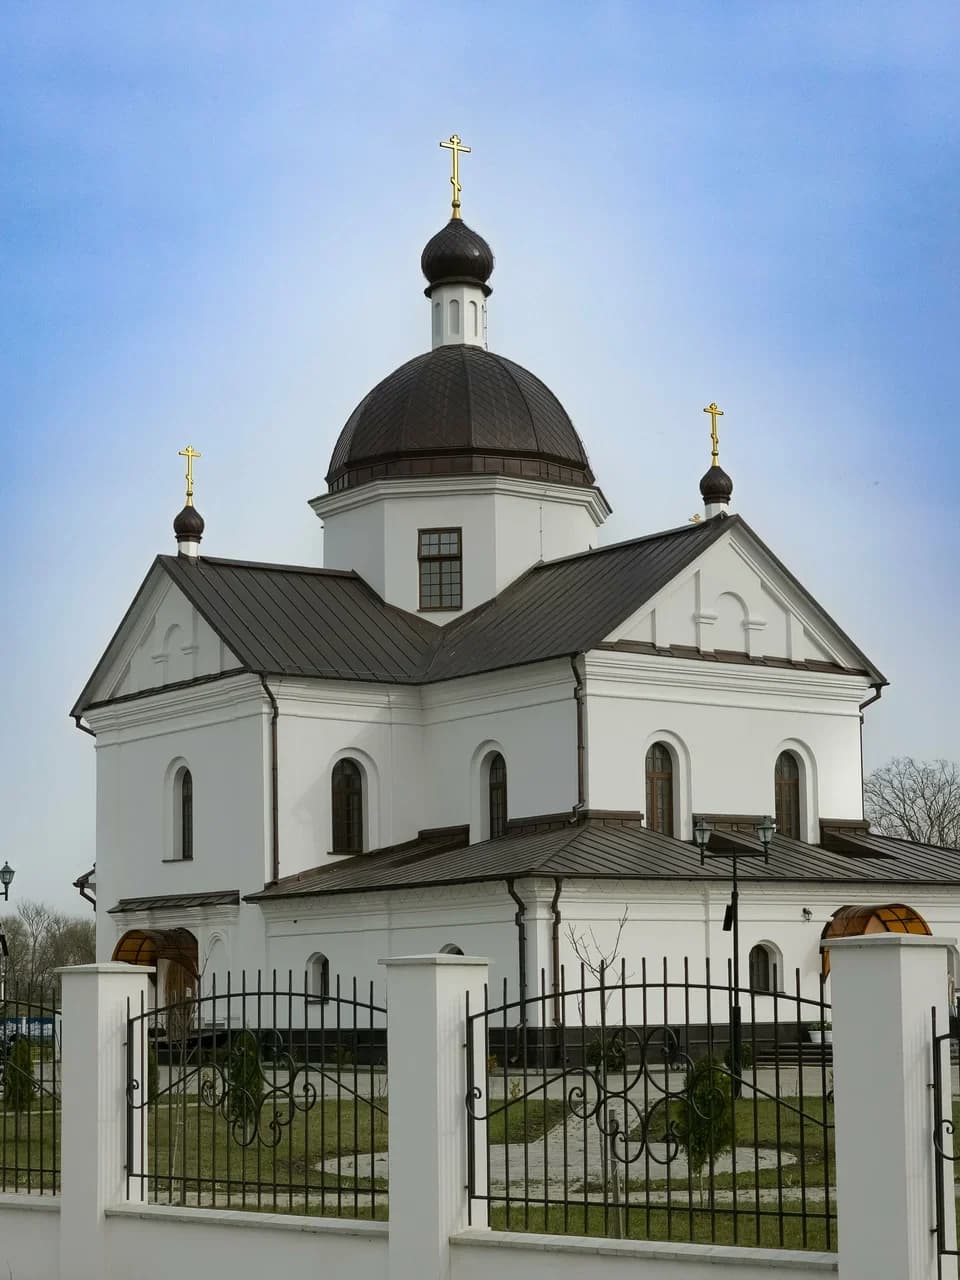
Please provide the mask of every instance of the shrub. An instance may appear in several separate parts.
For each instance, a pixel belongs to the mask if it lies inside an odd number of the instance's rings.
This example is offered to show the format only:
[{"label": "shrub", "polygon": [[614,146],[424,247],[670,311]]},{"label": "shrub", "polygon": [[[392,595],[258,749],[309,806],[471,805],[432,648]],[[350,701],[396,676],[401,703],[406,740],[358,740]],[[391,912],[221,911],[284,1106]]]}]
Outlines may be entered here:
[{"label": "shrub", "polygon": [[4,1105],[7,1110],[22,1113],[30,1110],[35,1092],[34,1066],[30,1042],[26,1037],[19,1037],[10,1047],[7,1054],[4,1072]]},{"label": "shrub", "polygon": [[604,1077],[609,1074],[623,1071],[626,1059],[624,1044],[621,1037],[615,1034],[605,1039],[601,1036],[597,1036],[587,1045],[584,1056],[588,1064],[595,1069]]},{"label": "shrub", "polygon": [[234,1036],[227,1058],[225,1071],[228,1088],[226,1101],[229,1115],[235,1126],[242,1128],[245,1137],[251,1135],[258,1125],[264,1086],[257,1038],[253,1032],[245,1029]]},{"label": "shrub", "polygon": [[684,1090],[679,1105],[679,1117],[674,1128],[674,1132],[686,1154],[690,1172],[698,1174],[701,1204],[703,1197],[703,1170],[707,1163],[725,1151],[731,1143],[733,1119],[730,1076],[726,1068],[713,1057],[709,1055],[692,1064],[687,1072]]}]

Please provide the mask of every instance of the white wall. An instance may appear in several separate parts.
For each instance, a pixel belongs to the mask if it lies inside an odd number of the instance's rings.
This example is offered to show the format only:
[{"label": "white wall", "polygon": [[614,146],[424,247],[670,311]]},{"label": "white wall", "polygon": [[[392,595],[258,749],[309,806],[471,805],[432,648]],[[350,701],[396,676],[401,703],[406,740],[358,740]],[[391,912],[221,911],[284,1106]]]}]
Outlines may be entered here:
[{"label": "white wall", "polygon": [[[312,500],[311,506],[324,520],[324,561],[326,568],[355,569],[387,601],[415,614],[419,608],[418,530],[451,526],[462,529],[464,612],[489,599],[534,563],[580,552],[598,544],[597,528],[610,512],[599,490],[498,476],[461,476],[381,481]],[[441,625],[460,615],[458,611],[428,612],[422,616]]]},{"label": "white wall", "polygon": [[[89,711],[87,718],[97,735],[97,832],[98,956],[108,960],[120,931],[130,926],[107,914],[120,898],[237,889],[247,893],[262,887],[269,874],[268,735],[269,707],[256,676],[240,676]],[[189,862],[173,860],[173,773],[181,760],[192,770],[194,790],[194,858]],[[165,918],[167,927],[189,922]]]},{"label": "white wall", "polygon": [[808,1252],[642,1242],[469,1230],[452,1237],[451,1280],[488,1280],[492,1274],[503,1280],[579,1280],[587,1276],[601,1280],[726,1280],[768,1280],[786,1270],[793,1280],[822,1280],[837,1273],[836,1255]]},{"label": "white wall", "polygon": [[59,1275],[59,1197],[14,1193],[0,1195],[0,1275],[10,1276],[15,1280],[48,1280]]},{"label": "white wall", "polygon": [[780,750],[792,749],[803,765],[805,840],[819,842],[818,817],[861,819],[862,805],[859,704],[870,694],[866,678],[730,664],[708,663],[636,653],[595,652],[586,656],[587,796],[589,808],[646,810],[644,756],[652,741],[666,740],[674,757],[678,834],[687,840],[692,834],[691,813],[765,814],[774,812],[774,766]]},{"label": "white wall", "polygon": [[260,1280],[269,1275],[347,1276],[352,1280],[386,1280],[388,1231],[386,1223],[295,1217],[269,1214],[129,1205],[108,1211],[107,1249],[110,1275],[141,1280],[168,1280],[172,1276],[229,1276],[237,1280]]}]

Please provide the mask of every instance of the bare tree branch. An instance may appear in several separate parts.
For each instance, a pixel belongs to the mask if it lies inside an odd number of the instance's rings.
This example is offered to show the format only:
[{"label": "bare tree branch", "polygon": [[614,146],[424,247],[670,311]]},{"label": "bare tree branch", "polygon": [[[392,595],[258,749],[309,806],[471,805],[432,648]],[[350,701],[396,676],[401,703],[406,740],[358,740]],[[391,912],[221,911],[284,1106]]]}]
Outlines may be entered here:
[{"label": "bare tree branch", "polygon": [[911,757],[896,757],[867,776],[864,785],[865,814],[874,828],[881,833],[915,842],[960,849],[960,766],[946,760],[918,761]]}]

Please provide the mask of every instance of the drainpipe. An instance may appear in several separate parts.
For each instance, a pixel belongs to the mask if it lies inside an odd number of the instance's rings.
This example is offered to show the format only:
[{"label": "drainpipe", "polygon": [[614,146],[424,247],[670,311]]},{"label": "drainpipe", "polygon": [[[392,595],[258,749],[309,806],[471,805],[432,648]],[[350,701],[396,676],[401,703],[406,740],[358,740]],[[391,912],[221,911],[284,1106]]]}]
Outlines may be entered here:
[{"label": "drainpipe", "polygon": [[513,879],[507,879],[506,884],[508,892],[518,908],[515,914],[515,922],[518,932],[518,980],[521,1017],[521,1022],[525,1025],[527,1018],[526,1006],[527,988],[526,941],[526,928],[525,923],[526,905],[515,890]]},{"label": "drainpipe", "polygon": [[572,811],[570,820],[572,824],[576,823],[585,805],[585,751],[584,718],[584,697],[583,680],[577,665],[578,655],[571,655],[570,660],[575,683],[574,696],[576,704],[577,772],[577,801]]},{"label": "drainpipe", "polygon": [[863,785],[864,779],[863,756],[863,740],[864,710],[869,706],[879,700],[882,694],[883,685],[874,685],[875,691],[872,697],[871,697],[859,705],[860,745],[861,787],[861,818],[865,817],[863,801]]},{"label": "drainpipe", "polygon": [[75,723],[77,729],[84,732],[92,737],[96,738],[95,732],[87,726],[81,723],[82,713],[73,716]]},{"label": "drainpipe", "polygon": [[270,728],[271,773],[271,883],[276,883],[279,879],[280,868],[279,849],[278,763],[278,722],[279,710],[277,700],[267,682],[266,675],[261,673],[260,678],[263,689],[272,706]]},{"label": "drainpipe", "polygon": [[555,889],[551,902],[552,919],[551,932],[552,970],[553,979],[552,983],[555,1025],[559,1025],[562,1020],[562,1014],[560,1000],[560,926],[562,917],[558,907],[562,886],[562,878],[556,877],[554,882]]}]

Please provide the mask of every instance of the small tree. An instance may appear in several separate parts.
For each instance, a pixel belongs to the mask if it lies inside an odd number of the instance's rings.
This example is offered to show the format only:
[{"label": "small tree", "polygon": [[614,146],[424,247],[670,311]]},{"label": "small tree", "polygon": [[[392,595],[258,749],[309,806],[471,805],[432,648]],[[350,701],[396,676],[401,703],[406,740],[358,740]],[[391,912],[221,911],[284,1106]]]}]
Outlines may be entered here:
[{"label": "small tree", "polygon": [[9,1047],[4,1070],[4,1109],[20,1114],[30,1111],[36,1090],[32,1050],[29,1040],[25,1037],[20,1037]]},{"label": "small tree", "polygon": [[690,1171],[698,1176],[701,1207],[703,1203],[703,1171],[708,1162],[715,1159],[731,1145],[733,1120],[730,1073],[713,1057],[709,1055],[694,1063],[688,1068],[683,1094],[679,1104],[680,1114],[673,1131],[685,1152]]},{"label": "small tree", "polygon": [[245,1141],[250,1139],[257,1129],[263,1097],[263,1078],[260,1062],[259,1045],[256,1035],[250,1029],[244,1029],[232,1040],[226,1064],[226,1072],[228,1089],[226,1099],[229,1117],[236,1127],[242,1129]]}]

